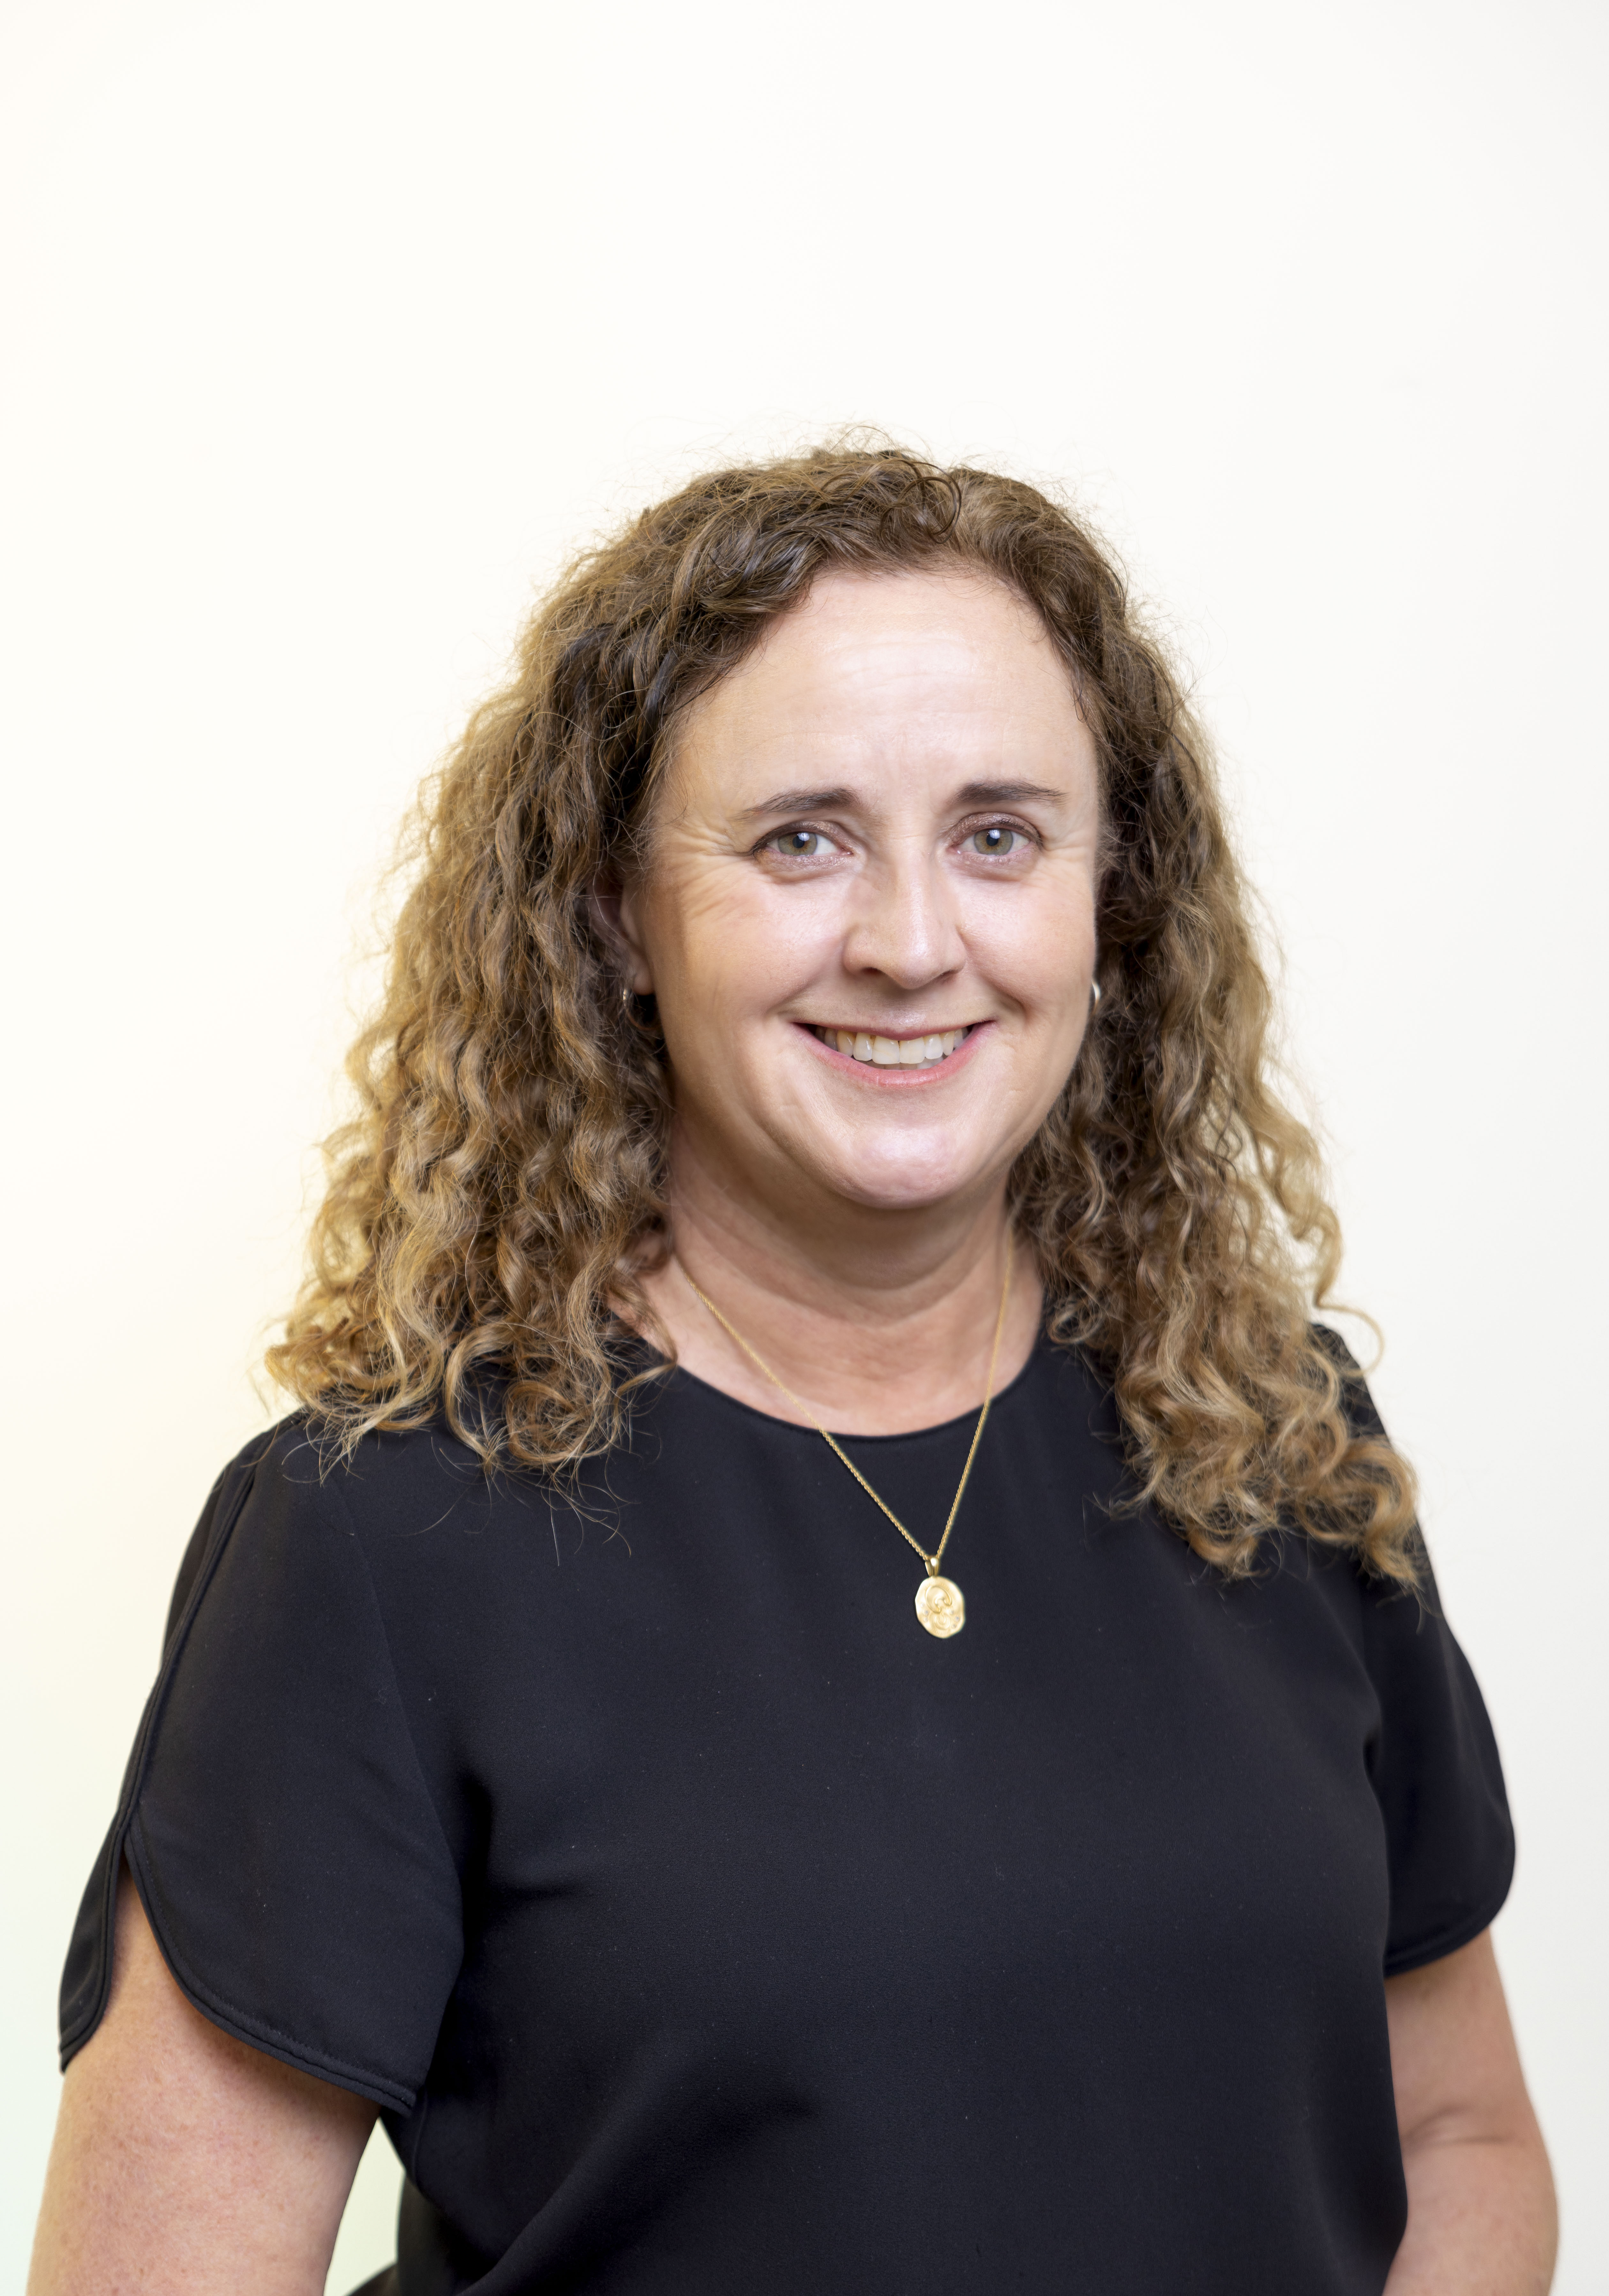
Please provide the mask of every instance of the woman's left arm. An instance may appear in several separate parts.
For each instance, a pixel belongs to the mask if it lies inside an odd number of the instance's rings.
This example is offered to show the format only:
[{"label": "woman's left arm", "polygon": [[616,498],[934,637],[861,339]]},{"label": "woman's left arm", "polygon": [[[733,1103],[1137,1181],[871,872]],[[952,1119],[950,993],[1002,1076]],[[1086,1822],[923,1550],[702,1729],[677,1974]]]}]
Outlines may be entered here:
[{"label": "woman's left arm", "polygon": [[1464,1948],[1385,1982],[1394,2087],[1409,2208],[1407,2230],[1387,2283],[1385,2296],[1544,2296],[1550,2286],[1556,2246],[1556,2211],[1548,2161],[1523,2079],[1489,1931]]}]

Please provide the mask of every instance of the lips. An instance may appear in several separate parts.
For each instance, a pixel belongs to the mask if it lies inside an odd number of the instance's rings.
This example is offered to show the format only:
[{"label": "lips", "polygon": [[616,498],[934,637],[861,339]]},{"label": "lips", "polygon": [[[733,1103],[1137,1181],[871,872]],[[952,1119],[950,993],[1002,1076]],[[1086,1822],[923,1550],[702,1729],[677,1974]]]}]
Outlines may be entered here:
[{"label": "lips", "polygon": [[938,1065],[953,1054],[973,1032],[969,1027],[940,1032],[899,1037],[813,1025],[812,1032],[823,1042],[847,1057],[874,1066],[915,1068]]}]

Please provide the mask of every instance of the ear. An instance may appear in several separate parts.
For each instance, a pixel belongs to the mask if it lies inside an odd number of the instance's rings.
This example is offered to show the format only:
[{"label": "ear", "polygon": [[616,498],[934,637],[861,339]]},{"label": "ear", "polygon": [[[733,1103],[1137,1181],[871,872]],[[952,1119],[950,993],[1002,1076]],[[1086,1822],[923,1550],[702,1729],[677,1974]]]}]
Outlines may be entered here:
[{"label": "ear", "polygon": [[653,994],[653,974],[641,938],[639,890],[636,884],[627,885],[612,878],[595,882],[589,897],[594,925],[619,963],[625,983],[636,996]]}]

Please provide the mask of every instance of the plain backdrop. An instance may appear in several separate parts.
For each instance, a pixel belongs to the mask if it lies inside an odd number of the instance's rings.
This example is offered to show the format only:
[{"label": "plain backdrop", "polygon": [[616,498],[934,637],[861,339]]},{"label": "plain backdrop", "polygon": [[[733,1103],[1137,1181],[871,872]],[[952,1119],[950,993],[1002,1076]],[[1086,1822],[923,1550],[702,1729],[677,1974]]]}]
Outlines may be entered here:
[{"label": "plain backdrop", "polygon": [[[19,2286],[55,2103],[53,1998],[61,1957],[153,1668],[171,1573],[213,1475],[271,1410],[251,1382],[263,1332],[291,1292],[341,1056],[371,981],[375,886],[398,819],[564,554],[700,464],[858,422],[1063,486],[1112,539],[1192,673],[1283,960],[1292,1056],[1328,1139],[1349,1247],[1344,1289],[1385,1327],[1376,1393],[1424,1479],[1426,1521],[1449,1610],[1489,1694],[1517,1814],[1521,1862],[1498,1945],[1564,2198],[1565,2296],[1609,2286],[1605,1807],[1604,1188],[1605,11],[1558,0],[888,5],[412,4],[412,0],[10,0],[1,33],[5,1072],[4,1990],[0,2282]],[[381,2140],[367,2157],[331,2283],[343,2291],[389,2255],[396,2173]]]}]

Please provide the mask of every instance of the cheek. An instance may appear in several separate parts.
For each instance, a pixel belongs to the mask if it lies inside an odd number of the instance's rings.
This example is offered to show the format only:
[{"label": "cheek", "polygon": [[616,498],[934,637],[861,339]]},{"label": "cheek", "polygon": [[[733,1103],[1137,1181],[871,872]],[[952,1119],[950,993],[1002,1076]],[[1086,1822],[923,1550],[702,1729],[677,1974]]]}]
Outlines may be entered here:
[{"label": "cheek", "polygon": [[1054,1017],[1064,1008],[1081,1012],[1095,955],[1096,935],[1093,896],[1087,885],[1072,884],[1044,889],[1026,888],[1021,900],[992,901],[968,934],[975,963],[994,985],[1030,1013]]},{"label": "cheek", "polygon": [[717,870],[657,890],[648,922],[651,962],[666,994],[709,1016],[719,1012],[730,1021],[759,1014],[811,983],[837,943],[829,902],[800,898],[800,889],[780,889],[751,876]]}]

